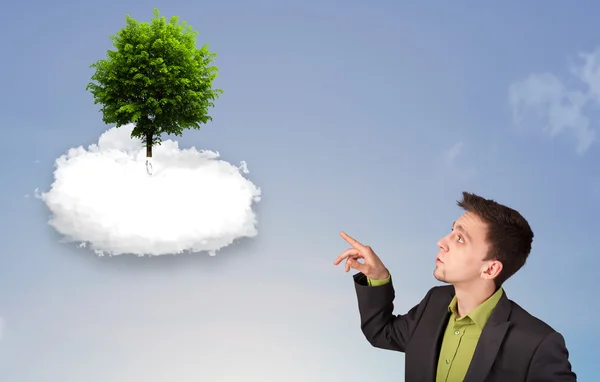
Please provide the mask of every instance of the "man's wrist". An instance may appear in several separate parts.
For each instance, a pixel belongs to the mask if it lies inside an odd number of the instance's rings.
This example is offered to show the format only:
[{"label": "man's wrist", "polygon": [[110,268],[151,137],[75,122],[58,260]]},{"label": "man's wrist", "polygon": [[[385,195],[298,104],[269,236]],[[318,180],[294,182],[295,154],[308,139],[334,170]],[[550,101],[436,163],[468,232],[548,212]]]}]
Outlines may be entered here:
[{"label": "man's wrist", "polygon": [[373,287],[376,286],[380,286],[388,284],[391,280],[391,275],[388,270],[387,275],[387,277],[379,276],[376,277],[382,277],[377,279],[367,277],[367,281],[368,285]]},{"label": "man's wrist", "polygon": [[372,280],[378,281],[382,281],[386,280],[390,278],[390,274],[388,270],[386,269],[385,268],[385,272],[380,274],[378,274],[373,277],[368,277]]}]

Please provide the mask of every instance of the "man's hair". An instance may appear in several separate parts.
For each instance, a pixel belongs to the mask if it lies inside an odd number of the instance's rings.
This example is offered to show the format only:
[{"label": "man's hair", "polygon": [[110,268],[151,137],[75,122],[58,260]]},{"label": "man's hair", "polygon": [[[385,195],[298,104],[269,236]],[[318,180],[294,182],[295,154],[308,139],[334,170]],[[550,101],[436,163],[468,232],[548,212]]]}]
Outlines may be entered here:
[{"label": "man's hair", "polygon": [[487,224],[487,233],[486,240],[490,248],[485,259],[500,261],[504,267],[495,280],[496,287],[500,287],[504,282],[518,271],[525,263],[530,252],[534,235],[526,219],[517,211],[496,202],[468,192],[463,192],[463,199],[457,202],[458,206],[476,215]]}]

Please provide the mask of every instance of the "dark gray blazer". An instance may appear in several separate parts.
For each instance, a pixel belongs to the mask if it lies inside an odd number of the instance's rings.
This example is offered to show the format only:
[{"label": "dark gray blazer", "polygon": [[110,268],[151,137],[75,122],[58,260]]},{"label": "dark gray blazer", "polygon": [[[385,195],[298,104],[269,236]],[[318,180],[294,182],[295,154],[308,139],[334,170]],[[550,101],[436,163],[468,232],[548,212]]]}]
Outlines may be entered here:
[{"label": "dark gray blazer", "polygon": [[[576,382],[576,375],[571,369],[565,342],[562,335],[543,322],[527,312],[503,293],[482,332],[464,382]],[[439,352],[444,331],[450,316],[448,306],[454,295],[454,288],[450,286],[440,286],[431,288],[421,302],[404,315],[393,316],[393,303],[395,292],[391,282],[383,286],[369,287],[365,276],[360,272],[354,278],[361,321],[361,328],[368,341],[376,348],[399,351],[405,353],[405,382],[435,382]]]}]

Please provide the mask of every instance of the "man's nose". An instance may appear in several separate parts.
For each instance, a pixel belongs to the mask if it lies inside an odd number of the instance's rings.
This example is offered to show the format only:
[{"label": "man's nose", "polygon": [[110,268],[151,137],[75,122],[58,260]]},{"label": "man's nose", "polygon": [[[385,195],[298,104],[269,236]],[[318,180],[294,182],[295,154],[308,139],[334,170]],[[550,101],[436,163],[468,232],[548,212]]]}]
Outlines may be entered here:
[{"label": "man's nose", "polygon": [[447,251],[448,248],[447,243],[447,236],[445,236],[438,240],[437,244],[439,248],[445,251]]}]

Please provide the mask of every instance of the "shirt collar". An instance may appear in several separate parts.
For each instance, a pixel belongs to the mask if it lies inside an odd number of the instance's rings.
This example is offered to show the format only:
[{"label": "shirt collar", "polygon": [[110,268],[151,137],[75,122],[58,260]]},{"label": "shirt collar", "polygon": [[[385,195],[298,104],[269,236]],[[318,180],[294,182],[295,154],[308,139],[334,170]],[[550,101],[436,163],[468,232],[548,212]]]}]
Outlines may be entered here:
[{"label": "shirt collar", "polygon": [[[461,317],[461,320],[467,317],[475,323],[482,330],[494,309],[501,297],[503,293],[503,289],[501,286],[493,295],[480,305],[464,317]],[[448,306],[448,311],[456,318],[458,318],[457,305],[457,299],[455,295]]]}]

